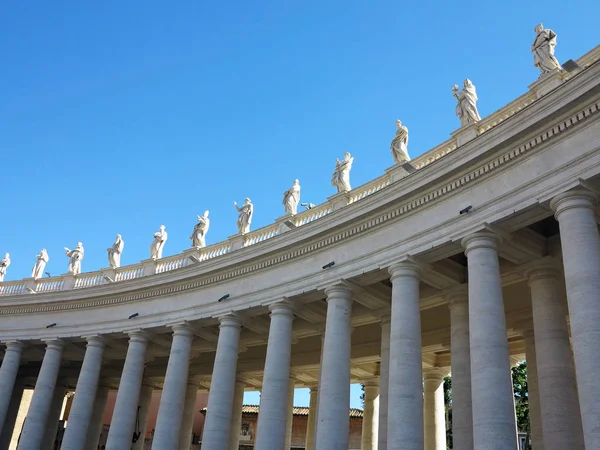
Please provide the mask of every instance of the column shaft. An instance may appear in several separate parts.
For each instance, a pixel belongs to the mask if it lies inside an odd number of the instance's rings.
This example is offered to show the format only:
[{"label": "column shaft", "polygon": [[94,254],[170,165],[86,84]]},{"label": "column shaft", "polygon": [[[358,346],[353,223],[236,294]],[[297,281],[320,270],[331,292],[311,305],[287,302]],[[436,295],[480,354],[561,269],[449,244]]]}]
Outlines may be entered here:
[{"label": "column shaft", "polygon": [[364,385],[364,403],[362,429],[361,440],[361,450],[378,450],[378,427],[379,405],[379,389],[376,382],[366,382]]},{"label": "column shaft", "polygon": [[[64,386],[56,386],[47,418],[44,432],[40,449],[48,449],[53,450],[57,435],[59,426],[59,422],[61,418],[61,412],[65,403],[65,397],[67,393],[67,388]],[[21,448],[21,444],[19,444],[19,449]]]},{"label": "column shaft", "polygon": [[584,450],[582,425],[574,366],[566,320],[566,310],[561,296],[560,271],[549,268],[539,268],[529,273],[529,284],[531,291],[536,352],[537,372],[544,450],[561,450],[567,448],[578,450]]},{"label": "column shaft", "polygon": [[154,388],[148,380],[144,380],[140,391],[139,402],[139,427],[140,437],[137,442],[133,445],[132,450],[144,450],[145,438],[147,431],[147,427]]},{"label": "column shaft", "polygon": [[286,448],[286,425],[288,418],[288,403],[290,379],[290,366],[293,312],[291,306],[286,302],[270,305],[271,315],[268,342],[263,381],[263,389],[261,393],[259,413],[255,446],[256,450],[267,450],[277,448],[282,449]]},{"label": "column shaft", "polygon": [[321,368],[318,407],[318,421],[316,441],[316,450],[347,450],[349,439],[350,366],[351,334],[351,314],[352,300],[350,288],[342,283],[326,289],[327,299],[327,313],[325,334]]},{"label": "column shaft", "polygon": [[5,420],[7,416],[14,386],[21,359],[21,355],[23,346],[21,342],[14,341],[6,343],[6,349],[0,368],[0,433],[1,435],[4,427]]},{"label": "column shaft", "polygon": [[19,410],[24,392],[24,386],[17,382],[14,386],[4,423],[0,437],[0,450],[8,449],[11,442],[17,419]]},{"label": "column shaft", "polygon": [[443,373],[435,369],[425,372],[424,381],[424,450],[446,450],[446,435],[445,418],[444,395],[444,386]]},{"label": "column shaft", "polygon": [[389,380],[390,335],[391,325],[391,315],[387,314],[382,317],[381,324],[381,350],[379,396],[378,439],[378,450],[387,450],[387,437],[388,415],[388,402]]},{"label": "column shaft", "polygon": [[480,232],[463,239],[463,244],[468,261],[469,291],[469,318],[471,374],[474,448],[478,450],[514,450],[517,446],[515,415],[511,385],[509,353],[498,256],[498,238],[492,233]]},{"label": "column shaft", "polygon": [[538,384],[538,375],[536,359],[536,345],[533,330],[528,330],[523,334],[526,350],[527,376],[528,398],[530,421],[531,442],[536,446],[536,450],[545,450],[542,428],[541,415],[541,407]]},{"label": "column shaft", "polygon": [[133,432],[135,428],[138,409],[140,392],[145,366],[145,357],[148,341],[147,335],[144,332],[139,331],[130,333],[130,337],[128,349],[120,382],[110,427],[106,446],[106,450],[122,450],[131,448]]},{"label": "column shaft", "polygon": [[43,439],[56,385],[58,375],[61,364],[63,345],[62,341],[56,340],[48,340],[44,357],[35,387],[29,410],[23,428],[18,449],[25,450],[43,448]]},{"label": "column shaft", "polygon": [[232,418],[230,434],[230,450],[238,450],[241,431],[242,419],[242,411],[245,387],[245,383],[238,380],[235,385],[234,396],[232,411]]},{"label": "column shaft", "polygon": [[104,423],[103,422],[104,413],[106,406],[109,392],[109,388],[104,385],[99,385],[97,389],[91,418],[90,419],[90,423],[87,430],[85,450],[97,450],[100,436],[102,432]]},{"label": "column shaft", "polygon": [[307,426],[305,446],[305,450],[315,450],[315,438],[317,415],[318,391],[318,387],[311,387],[310,389],[309,412],[307,422]]},{"label": "column shaft", "polygon": [[422,366],[421,330],[419,295],[419,274],[417,266],[412,262],[408,261],[393,265],[389,268],[392,284],[392,301],[389,374],[387,446],[388,450],[422,450],[424,444],[423,425]]},{"label": "column shaft", "polygon": [[189,367],[189,360],[193,336],[192,329],[186,324],[173,326],[173,338],[158,414],[152,445],[152,450],[177,450],[179,446],[183,412],[184,408]]},{"label": "column shaft", "polygon": [[238,317],[232,314],[219,318],[220,328],[207,408],[207,414],[204,429],[202,447],[208,450],[227,450],[230,442],[230,437],[237,362],[240,331],[240,321]]},{"label": "column shaft", "polygon": [[61,450],[80,450],[84,447],[86,440],[88,427],[92,416],[94,403],[100,375],[104,346],[103,338],[97,336],[87,338],[87,344],[86,351],[77,384],[72,406],[69,415],[68,425],[65,431]]},{"label": "column shaft", "polygon": [[452,384],[452,433],[454,450],[473,450],[473,426],[471,392],[471,375],[470,358],[468,298],[468,290],[465,286],[450,296],[451,332],[451,362]]},{"label": "column shaft", "polygon": [[198,394],[198,380],[191,375],[188,375],[187,387],[185,393],[185,402],[183,408],[183,412],[180,430],[179,443],[178,450],[190,450],[192,432],[193,428],[196,402]]},{"label": "column shaft", "polygon": [[295,387],[294,380],[290,378],[289,383],[287,403],[287,413],[285,442],[284,450],[290,450],[292,443],[293,421],[294,399]]}]

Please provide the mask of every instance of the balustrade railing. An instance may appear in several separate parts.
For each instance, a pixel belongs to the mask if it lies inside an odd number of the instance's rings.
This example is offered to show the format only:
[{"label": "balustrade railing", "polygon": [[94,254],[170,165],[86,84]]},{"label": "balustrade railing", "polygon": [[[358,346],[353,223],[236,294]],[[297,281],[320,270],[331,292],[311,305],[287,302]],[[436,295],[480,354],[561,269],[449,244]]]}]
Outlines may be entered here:
[{"label": "balustrade railing", "polygon": [[[148,261],[115,269],[110,269],[73,276],[72,275],[57,277],[0,282],[0,296],[8,296],[33,293],[46,293],[69,289],[78,289],[102,285],[108,283],[137,279],[155,273],[162,273],[186,267],[193,262],[198,263],[222,256],[238,248],[251,246],[274,237],[293,227],[284,227],[287,221],[285,219],[251,232],[241,237],[239,235],[222,242],[194,251],[190,249],[180,254],[153,261]],[[298,228],[330,214],[335,209],[348,205],[378,192],[397,179],[388,173],[350,191],[345,201],[342,197],[336,197],[335,202],[330,200],[289,218],[290,222]],[[536,101],[537,97],[535,91],[529,91],[497,111],[482,119],[478,124],[478,134],[485,133]],[[420,170],[457,149],[457,140],[453,137],[421,155],[410,162],[413,167]],[[583,70],[600,58],[600,45],[576,61]],[[565,72],[563,79],[568,79],[572,74]]]}]

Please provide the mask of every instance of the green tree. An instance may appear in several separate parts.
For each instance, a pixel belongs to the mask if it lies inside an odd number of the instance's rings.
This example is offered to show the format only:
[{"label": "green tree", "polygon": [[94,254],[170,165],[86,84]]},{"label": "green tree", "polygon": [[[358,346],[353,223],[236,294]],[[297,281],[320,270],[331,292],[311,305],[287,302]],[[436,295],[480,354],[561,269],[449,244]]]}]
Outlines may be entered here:
[{"label": "green tree", "polygon": [[361,392],[360,399],[363,410],[364,410],[365,391],[364,387],[365,388],[364,384],[361,384]]},{"label": "green tree", "polygon": [[452,381],[450,376],[444,377],[444,400],[446,420],[446,441],[447,449],[453,449],[452,420]]},{"label": "green tree", "polygon": [[530,426],[529,403],[528,394],[527,371],[527,364],[525,361],[511,369],[513,385],[517,423],[517,428],[521,431],[527,433],[525,450],[531,450],[530,439]]}]

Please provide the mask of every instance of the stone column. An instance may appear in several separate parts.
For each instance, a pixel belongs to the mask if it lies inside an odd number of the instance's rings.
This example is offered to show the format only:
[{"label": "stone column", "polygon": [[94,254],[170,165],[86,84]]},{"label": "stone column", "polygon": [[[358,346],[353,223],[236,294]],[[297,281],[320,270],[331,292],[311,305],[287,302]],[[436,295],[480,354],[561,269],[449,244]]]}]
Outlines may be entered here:
[{"label": "stone column", "polygon": [[528,272],[531,293],[536,350],[537,372],[544,450],[561,450],[566,448],[580,450],[584,449],[582,425],[574,366],[566,320],[566,309],[561,295],[562,289],[560,281],[561,273],[549,264],[540,265]]},{"label": "stone column", "polygon": [[452,384],[452,424],[453,446],[454,450],[473,450],[473,425],[472,412],[471,389],[470,352],[469,333],[468,289],[465,284],[449,296],[449,306],[451,318],[451,362]]},{"label": "stone column", "polygon": [[361,440],[361,450],[378,450],[378,427],[379,405],[379,388],[377,380],[369,380],[364,382],[364,403],[362,429]]},{"label": "stone column", "polygon": [[189,360],[193,337],[192,329],[186,324],[173,325],[173,339],[163,387],[155,430],[152,443],[153,450],[177,450],[179,446],[181,426],[186,393],[186,389],[189,367]]},{"label": "stone column", "polygon": [[295,385],[295,380],[290,377],[289,384],[287,402],[287,413],[285,441],[284,449],[287,450],[291,449],[293,425],[293,418]]},{"label": "stone column", "polygon": [[239,441],[241,432],[242,418],[242,412],[245,384],[243,381],[238,380],[235,385],[232,412],[232,417],[230,435],[230,450],[239,450]]},{"label": "stone column", "polygon": [[429,369],[424,372],[424,450],[446,450],[446,436],[445,417],[444,394],[444,377],[447,373],[439,369]]},{"label": "stone column", "polygon": [[288,403],[290,379],[290,367],[293,311],[291,305],[285,301],[270,306],[271,314],[267,351],[263,379],[263,388],[260,400],[260,409],[257,426],[255,446],[256,450],[284,449],[286,440],[286,424],[288,416]]},{"label": "stone column", "polygon": [[325,335],[322,357],[318,406],[318,422],[316,438],[316,450],[339,450],[348,448],[349,436],[350,369],[351,337],[351,318],[352,296],[350,288],[344,284],[339,284],[327,288],[325,291],[327,295],[327,311]]},{"label": "stone column", "polygon": [[[60,383],[56,386],[54,392],[47,418],[44,432],[40,449],[54,449],[54,445],[58,432],[59,422],[61,418],[61,412],[65,403],[65,397],[67,393],[67,388]],[[20,441],[18,449],[25,449],[28,447],[22,447],[23,444]],[[26,424],[28,419],[26,419]]]},{"label": "stone column", "polygon": [[585,446],[586,449],[600,449],[600,393],[598,389],[597,375],[600,371],[600,359],[597,354],[600,347],[600,309],[598,299],[600,288],[600,238],[596,216],[597,195],[589,191],[577,190],[561,194],[552,200],[551,205],[559,224],[572,341]]},{"label": "stone column", "polygon": [[512,450],[517,448],[516,428],[507,336],[498,254],[499,239],[495,234],[487,232],[479,232],[464,238],[462,242],[468,261],[469,295],[469,319],[472,401],[474,440],[474,448],[478,450]]},{"label": "stone column", "polygon": [[48,340],[44,357],[38,376],[33,395],[25,422],[23,427],[18,449],[25,450],[43,448],[43,439],[56,385],[58,375],[61,364],[62,353],[63,349],[63,342],[59,340]]},{"label": "stone column", "polygon": [[141,387],[145,365],[145,358],[148,342],[148,338],[145,332],[141,331],[135,331],[130,333],[129,345],[120,381],[106,446],[106,450],[122,450],[131,448],[133,433],[135,429]]},{"label": "stone column", "polygon": [[380,366],[379,389],[378,446],[378,450],[387,450],[387,436],[388,414],[388,398],[389,376],[390,337],[391,323],[391,314],[386,314],[381,317],[381,357]]},{"label": "stone column", "polygon": [[12,393],[20,363],[23,345],[21,342],[16,341],[6,342],[6,349],[0,368],[0,434],[2,433],[10,402],[12,397]]},{"label": "stone column", "polygon": [[100,384],[97,389],[91,418],[87,431],[85,450],[97,450],[99,439],[103,429],[103,418],[106,407],[109,391],[109,387],[102,384]]},{"label": "stone column", "polygon": [[93,408],[101,370],[104,345],[103,337],[97,336],[92,336],[87,338],[87,346],[81,370],[79,375],[67,426],[62,443],[61,450],[80,450],[84,447],[86,440],[88,427],[93,413]]},{"label": "stone column", "polygon": [[19,410],[23,397],[24,389],[24,385],[18,382],[14,384],[14,385],[3,427],[0,436],[0,450],[8,449],[11,442],[17,419]]},{"label": "stone column", "polygon": [[139,419],[139,428],[141,435],[137,442],[133,445],[132,450],[144,450],[145,438],[147,430],[147,426],[154,387],[146,378],[142,382],[139,399],[139,411],[138,415]]},{"label": "stone column", "polygon": [[526,350],[527,374],[528,399],[530,418],[530,430],[532,443],[537,447],[536,450],[545,450],[542,428],[541,415],[541,406],[538,385],[538,375],[536,359],[536,346],[533,329],[528,329],[523,334]]},{"label": "stone column", "polygon": [[410,260],[393,265],[389,268],[392,284],[392,300],[388,402],[388,433],[387,446],[388,450],[422,450],[424,445],[423,426],[422,357],[419,287],[420,279],[417,265]]},{"label": "stone column", "polygon": [[318,388],[319,387],[315,386],[310,387],[310,391],[309,410],[307,422],[307,427],[305,445],[305,450],[315,450],[315,437],[317,414],[318,392]]},{"label": "stone column", "polygon": [[207,450],[227,450],[230,442],[231,423],[236,374],[240,331],[241,325],[239,317],[233,313],[219,318],[219,335],[208,400],[206,419],[204,429],[202,446]]},{"label": "stone column", "polygon": [[181,450],[190,450],[192,432],[193,428],[196,402],[198,394],[199,383],[198,378],[188,374],[187,385],[185,393],[185,400],[184,404],[180,430],[178,449]]}]

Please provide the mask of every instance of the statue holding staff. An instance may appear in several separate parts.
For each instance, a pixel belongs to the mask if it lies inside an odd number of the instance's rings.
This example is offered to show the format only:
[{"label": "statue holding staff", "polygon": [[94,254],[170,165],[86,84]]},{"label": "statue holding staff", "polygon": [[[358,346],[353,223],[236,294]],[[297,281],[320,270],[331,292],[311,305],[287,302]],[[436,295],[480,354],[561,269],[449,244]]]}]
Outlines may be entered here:
[{"label": "statue holding staff", "polygon": [[158,259],[162,258],[162,254],[164,246],[168,237],[168,235],[165,230],[165,226],[161,225],[158,232],[154,233],[154,239],[151,245],[150,250],[150,255],[151,259]]},{"label": "statue holding staff", "polygon": [[206,242],[205,238],[210,226],[209,212],[207,209],[202,216],[197,216],[198,223],[194,226],[193,232],[190,238],[192,241],[192,247],[199,249],[206,246]]},{"label": "statue holding staff", "polygon": [[350,179],[350,171],[352,167],[353,162],[353,158],[350,153],[346,152],[344,155],[344,159],[340,161],[340,160],[336,158],[336,164],[332,178],[331,185],[336,187],[338,193],[351,190]]},{"label": "statue holding staff", "polygon": [[81,262],[84,257],[84,250],[82,242],[78,242],[76,247],[72,250],[65,247],[66,254],[69,258],[68,273],[70,274],[77,275],[81,273]]},{"label": "statue holding staff", "polygon": [[477,122],[481,119],[476,105],[478,98],[476,92],[476,88],[468,78],[464,80],[464,86],[461,91],[456,84],[452,87],[453,96],[459,101],[456,107],[456,115],[460,118],[461,126],[465,126]]},{"label": "statue holding staff", "polygon": [[237,221],[238,234],[245,234],[249,232],[252,219],[253,211],[253,205],[250,199],[246,198],[243,206],[241,207],[238,206],[237,202],[234,201],[234,205],[239,213]]}]

